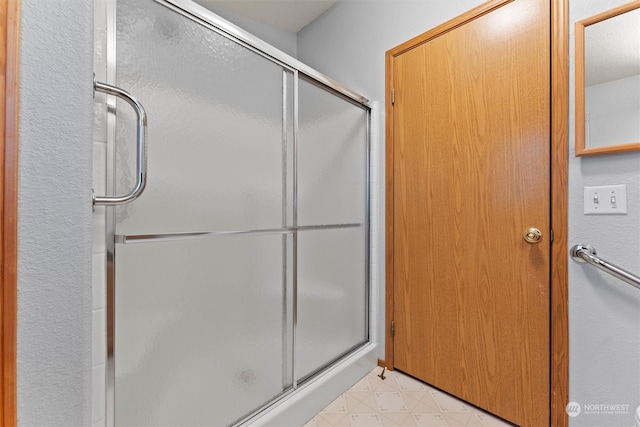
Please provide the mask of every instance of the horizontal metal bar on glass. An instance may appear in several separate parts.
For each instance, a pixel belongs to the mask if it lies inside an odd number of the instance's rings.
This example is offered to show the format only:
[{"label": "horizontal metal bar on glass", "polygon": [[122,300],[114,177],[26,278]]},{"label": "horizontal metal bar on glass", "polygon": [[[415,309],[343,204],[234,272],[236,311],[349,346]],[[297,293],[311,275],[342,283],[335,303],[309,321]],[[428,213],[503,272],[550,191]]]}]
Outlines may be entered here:
[{"label": "horizontal metal bar on glass", "polygon": [[149,242],[166,241],[187,240],[231,236],[241,236],[280,235],[292,234],[300,231],[323,230],[330,230],[350,228],[358,228],[365,224],[359,223],[344,224],[320,225],[289,227],[272,229],[237,231],[192,232],[180,233],[147,234],[141,235],[115,235],[115,243],[122,244],[149,243]]},{"label": "horizontal metal bar on glass", "polygon": [[363,96],[345,87],[339,83],[287,54],[228,21],[218,16],[204,7],[190,0],[154,0],[158,3],[170,8],[183,15],[199,23],[207,24],[224,33],[228,36],[244,44],[252,50],[289,68],[294,69],[351,99],[356,102],[368,108],[370,107],[369,100]]}]

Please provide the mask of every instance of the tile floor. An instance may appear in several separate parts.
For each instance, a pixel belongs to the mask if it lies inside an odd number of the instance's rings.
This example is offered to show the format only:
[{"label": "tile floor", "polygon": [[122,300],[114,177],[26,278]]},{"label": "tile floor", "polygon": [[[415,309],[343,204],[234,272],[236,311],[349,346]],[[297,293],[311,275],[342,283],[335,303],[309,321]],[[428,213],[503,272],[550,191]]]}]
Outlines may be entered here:
[{"label": "tile floor", "polygon": [[421,382],[397,371],[385,372],[386,380],[381,380],[378,376],[383,368],[377,367],[345,393],[340,396],[304,425],[304,427],[329,426],[363,427],[386,426],[445,426],[454,427],[467,426],[482,427],[486,426],[497,427],[510,427],[511,425],[502,421]]}]

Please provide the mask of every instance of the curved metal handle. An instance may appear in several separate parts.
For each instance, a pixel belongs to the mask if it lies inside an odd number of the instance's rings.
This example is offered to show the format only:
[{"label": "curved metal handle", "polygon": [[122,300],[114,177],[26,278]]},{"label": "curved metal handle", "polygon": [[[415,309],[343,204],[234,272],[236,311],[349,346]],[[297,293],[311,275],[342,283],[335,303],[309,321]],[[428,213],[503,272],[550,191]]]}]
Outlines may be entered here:
[{"label": "curved metal handle", "polygon": [[599,269],[604,271],[621,280],[639,289],[640,289],[640,277],[633,274],[600,258],[596,256],[596,252],[595,248],[589,245],[576,245],[571,248],[570,253],[573,260],[583,263],[585,262],[590,264]]},{"label": "curved metal handle", "polygon": [[116,96],[126,101],[135,110],[137,117],[137,136],[136,149],[137,153],[136,166],[136,175],[137,179],[134,188],[127,194],[120,196],[93,196],[93,205],[104,205],[109,206],[126,204],[138,198],[142,193],[146,187],[147,171],[147,136],[146,134],[147,120],[146,112],[140,102],[129,93],[117,87],[103,83],[94,81],[94,90],[107,94]]}]

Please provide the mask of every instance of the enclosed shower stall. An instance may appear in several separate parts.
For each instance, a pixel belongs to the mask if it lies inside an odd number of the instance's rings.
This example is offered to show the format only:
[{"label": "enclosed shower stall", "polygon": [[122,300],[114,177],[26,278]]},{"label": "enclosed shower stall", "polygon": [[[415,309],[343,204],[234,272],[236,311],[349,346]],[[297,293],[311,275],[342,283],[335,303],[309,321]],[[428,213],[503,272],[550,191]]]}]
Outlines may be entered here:
[{"label": "enclosed shower stall", "polygon": [[[106,195],[96,194],[97,202],[106,206],[107,278],[107,352],[106,425],[211,425],[258,424],[297,425],[374,366],[375,354],[371,336],[369,188],[371,108],[367,100],[188,0],[107,0],[107,81],[95,83],[98,90],[109,93],[107,119]],[[125,90],[133,100],[122,100],[111,86]],[[131,108],[137,101],[147,114]]]}]

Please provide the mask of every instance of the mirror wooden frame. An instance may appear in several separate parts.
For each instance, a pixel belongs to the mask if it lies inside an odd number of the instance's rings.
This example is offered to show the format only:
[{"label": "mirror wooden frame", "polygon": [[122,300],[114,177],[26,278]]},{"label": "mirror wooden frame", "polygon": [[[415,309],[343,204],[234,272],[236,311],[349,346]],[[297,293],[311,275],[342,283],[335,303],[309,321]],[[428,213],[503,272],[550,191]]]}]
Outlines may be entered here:
[{"label": "mirror wooden frame", "polygon": [[19,68],[20,0],[1,0],[0,5],[0,63],[2,67],[2,79],[0,79],[0,133],[4,136],[0,140],[0,244],[2,248],[0,256],[0,426],[17,426],[17,257],[17,244],[18,154]]},{"label": "mirror wooden frame", "polygon": [[640,142],[635,142],[591,148],[586,146],[585,125],[585,55],[584,31],[586,27],[633,10],[640,8],[640,0],[636,0],[631,2],[601,13],[575,23],[575,152],[576,156],[615,153],[640,150]]}]

